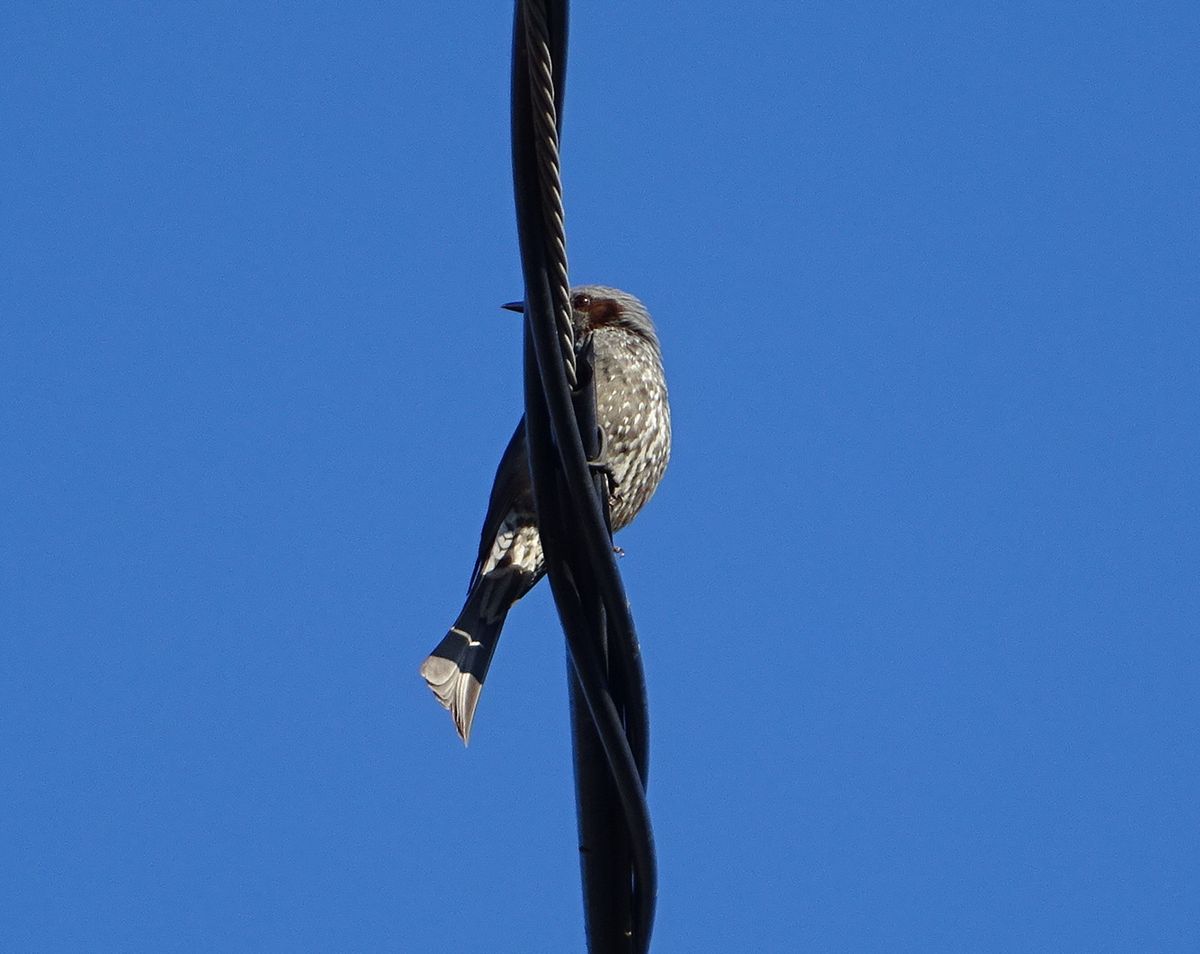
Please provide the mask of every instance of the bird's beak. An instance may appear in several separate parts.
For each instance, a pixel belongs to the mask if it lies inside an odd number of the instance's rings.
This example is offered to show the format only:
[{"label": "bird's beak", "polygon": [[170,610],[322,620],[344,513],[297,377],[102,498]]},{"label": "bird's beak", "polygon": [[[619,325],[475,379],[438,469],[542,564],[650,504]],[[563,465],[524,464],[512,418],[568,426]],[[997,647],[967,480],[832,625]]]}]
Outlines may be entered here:
[{"label": "bird's beak", "polygon": [[515,301],[501,305],[502,309],[503,309],[519,313],[524,313],[524,301]]}]

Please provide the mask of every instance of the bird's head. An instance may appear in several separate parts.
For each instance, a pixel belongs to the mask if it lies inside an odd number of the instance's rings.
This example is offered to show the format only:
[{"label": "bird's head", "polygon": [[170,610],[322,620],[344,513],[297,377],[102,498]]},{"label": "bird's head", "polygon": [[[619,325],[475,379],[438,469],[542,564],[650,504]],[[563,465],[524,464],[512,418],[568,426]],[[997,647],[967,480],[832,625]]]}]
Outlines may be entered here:
[{"label": "bird's head", "polygon": [[[573,287],[570,293],[574,328],[577,336],[581,337],[602,330],[622,330],[636,335],[650,342],[657,348],[659,344],[653,323],[647,310],[640,300],[626,292],[612,287],[597,285],[581,285]],[[510,310],[524,312],[524,302],[514,302],[502,306]]]}]

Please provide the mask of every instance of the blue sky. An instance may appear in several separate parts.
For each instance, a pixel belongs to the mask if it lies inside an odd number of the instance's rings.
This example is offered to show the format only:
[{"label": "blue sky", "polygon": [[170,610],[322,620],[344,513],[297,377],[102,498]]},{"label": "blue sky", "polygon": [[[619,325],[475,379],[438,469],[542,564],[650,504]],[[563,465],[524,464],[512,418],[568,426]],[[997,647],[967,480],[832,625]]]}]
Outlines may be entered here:
[{"label": "blue sky", "polygon": [[[660,494],[620,540],[652,696],[651,800],[662,870],[655,952],[1195,951],[1200,944],[1200,586],[1200,333],[1200,17],[1193,3],[962,4],[582,5],[574,11],[563,144],[572,277],[629,288],[651,307],[664,343],[674,409],[675,455]],[[521,409],[519,322],[496,306],[521,295],[508,159],[509,5],[11,4],[0,15],[0,638],[0,949],[18,951],[582,951],[562,636],[544,587],[513,611],[466,751],[416,672],[459,608],[494,467]]]}]

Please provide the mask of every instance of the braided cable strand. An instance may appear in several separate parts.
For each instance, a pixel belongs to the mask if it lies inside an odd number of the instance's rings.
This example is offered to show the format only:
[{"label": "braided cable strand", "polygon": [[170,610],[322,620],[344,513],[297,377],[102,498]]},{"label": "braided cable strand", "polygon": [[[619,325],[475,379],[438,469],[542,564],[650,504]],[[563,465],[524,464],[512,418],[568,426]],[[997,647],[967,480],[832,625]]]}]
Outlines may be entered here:
[{"label": "braided cable strand", "polygon": [[525,400],[530,472],[551,587],[570,649],[572,722],[586,931],[591,954],[647,954],[653,927],[657,889],[655,850],[645,794],[647,728],[645,686],[634,625],[613,552],[599,477],[588,464],[588,455],[599,450],[591,355],[576,355],[568,278],[557,122],[565,73],[567,0],[517,0],[514,26],[513,115],[514,191],[525,288]]},{"label": "braided cable strand", "polygon": [[528,59],[540,187],[544,198],[542,205],[547,236],[547,259],[551,267],[551,293],[568,384],[573,391],[578,385],[574,334],[572,325],[567,256],[565,242],[565,218],[560,167],[557,116],[548,30],[544,5],[536,0],[528,0],[520,5],[524,12],[524,24],[530,55]]}]

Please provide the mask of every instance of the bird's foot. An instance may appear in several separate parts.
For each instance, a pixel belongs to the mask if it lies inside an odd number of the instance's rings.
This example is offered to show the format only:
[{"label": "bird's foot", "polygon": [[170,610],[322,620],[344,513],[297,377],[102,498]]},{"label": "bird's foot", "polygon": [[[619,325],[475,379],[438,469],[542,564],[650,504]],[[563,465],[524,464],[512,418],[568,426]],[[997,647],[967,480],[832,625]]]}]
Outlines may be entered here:
[{"label": "bird's foot", "polygon": [[625,551],[619,546],[614,544],[612,548],[614,554],[619,557],[625,557]]},{"label": "bird's foot", "polygon": [[610,490],[614,490],[620,485],[613,472],[611,464],[607,454],[607,440],[603,428],[598,428],[599,440],[599,448],[595,458],[587,462],[590,470],[604,474],[608,481]]},{"label": "bird's foot", "polygon": [[606,478],[609,484],[610,492],[618,487],[618,482],[613,473],[610,462],[603,458],[599,458],[592,461],[588,461],[588,466],[591,471],[603,474]]}]

